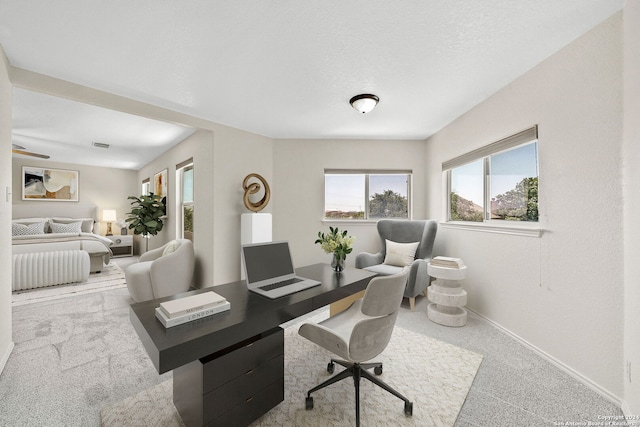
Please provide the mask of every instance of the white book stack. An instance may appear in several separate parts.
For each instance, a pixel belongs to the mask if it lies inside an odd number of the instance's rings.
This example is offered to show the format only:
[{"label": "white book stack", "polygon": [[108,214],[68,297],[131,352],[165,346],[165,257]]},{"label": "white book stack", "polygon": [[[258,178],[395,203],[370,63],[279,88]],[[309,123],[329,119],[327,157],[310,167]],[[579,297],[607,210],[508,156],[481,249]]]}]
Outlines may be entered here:
[{"label": "white book stack", "polygon": [[464,268],[465,266],[461,258],[448,257],[442,256],[438,256],[431,259],[430,264],[435,267],[455,268],[456,269]]},{"label": "white book stack", "polygon": [[220,295],[212,291],[194,295],[161,303],[156,309],[156,316],[166,328],[175,326],[225,311],[230,309],[230,302]]}]

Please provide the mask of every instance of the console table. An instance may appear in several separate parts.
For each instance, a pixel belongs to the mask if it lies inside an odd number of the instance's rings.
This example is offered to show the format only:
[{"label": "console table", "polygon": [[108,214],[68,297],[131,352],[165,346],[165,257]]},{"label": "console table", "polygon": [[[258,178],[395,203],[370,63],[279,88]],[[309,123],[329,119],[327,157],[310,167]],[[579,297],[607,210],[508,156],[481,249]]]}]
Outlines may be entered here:
[{"label": "console table", "polygon": [[[174,369],[174,403],[187,427],[209,425],[247,425],[284,400],[284,335],[279,325],[363,290],[376,274],[363,270],[348,268],[336,274],[328,264],[316,264],[296,269],[298,275],[320,281],[321,285],[274,300],[250,292],[243,281],[188,292],[164,298],[133,304],[130,309],[130,319],[150,358],[160,374]],[[212,290],[224,296],[231,304],[230,310],[192,322],[166,329],[155,317],[155,309],[161,302]]]}]

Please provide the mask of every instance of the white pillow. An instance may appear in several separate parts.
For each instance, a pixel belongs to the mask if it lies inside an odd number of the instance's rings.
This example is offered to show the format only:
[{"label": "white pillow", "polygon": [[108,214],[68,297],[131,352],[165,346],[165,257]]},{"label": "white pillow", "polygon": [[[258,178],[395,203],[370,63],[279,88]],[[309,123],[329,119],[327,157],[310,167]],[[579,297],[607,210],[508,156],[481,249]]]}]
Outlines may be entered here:
[{"label": "white pillow", "polygon": [[400,243],[391,241],[386,238],[386,252],[384,264],[397,266],[401,267],[410,266],[413,262],[415,258],[415,254],[419,244],[419,242],[407,243]]},{"label": "white pillow", "polygon": [[50,222],[49,224],[51,228],[52,233],[81,233],[82,221],[76,221],[78,222],[73,222],[65,224],[56,222]]},{"label": "white pillow", "polygon": [[32,223],[28,224],[21,224],[16,222],[12,222],[12,236],[18,236],[35,235],[44,234],[45,222]]},{"label": "white pillow", "polygon": [[176,251],[181,245],[181,243],[176,240],[171,240],[165,247],[162,256],[164,256],[172,253]]}]

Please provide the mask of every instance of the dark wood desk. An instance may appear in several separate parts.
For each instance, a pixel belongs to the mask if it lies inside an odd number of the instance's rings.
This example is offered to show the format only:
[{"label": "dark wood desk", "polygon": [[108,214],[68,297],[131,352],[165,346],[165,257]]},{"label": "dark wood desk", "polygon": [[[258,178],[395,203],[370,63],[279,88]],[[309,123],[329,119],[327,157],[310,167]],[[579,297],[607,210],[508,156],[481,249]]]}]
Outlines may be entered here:
[{"label": "dark wood desk", "polygon": [[[282,401],[284,393],[283,370],[283,334],[279,325],[363,290],[376,274],[363,270],[348,268],[338,275],[327,264],[316,264],[296,269],[298,275],[321,281],[319,286],[274,300],[249,292],[244,281],[240,281],[214,287],[201,289],[132,305],[130,311],[130,319],[149,356],[160,374],[174,369],[174,401],[186,425],[244,425],[248,424]],[[155,309],[161,302],[212,290],[223,296],[231,303],[231,310],[192,322],[166,329],[155,317]],[[263,373],[265,377],[258,381],[254,379],[236,381],[236,390],[225,389],[224,393],[212,391],[218,385],[213,383],[222,377],[220,373],[246,368],[240,361],[252,361],[264,365]],[[257,384],[274,380],[266,386],[262,397],[268,398],[266,403],[252,395],[242,399],[250,406],[232,411],[234,403],[219,397],[240,393],[237,388],[244,384]],[[254,368],[250,367],[246,374],[254,373]],[[273,378],[273,372],[278,372],[279,378]],[[209,394],[209,400],[204,398],[204,394]]]}]

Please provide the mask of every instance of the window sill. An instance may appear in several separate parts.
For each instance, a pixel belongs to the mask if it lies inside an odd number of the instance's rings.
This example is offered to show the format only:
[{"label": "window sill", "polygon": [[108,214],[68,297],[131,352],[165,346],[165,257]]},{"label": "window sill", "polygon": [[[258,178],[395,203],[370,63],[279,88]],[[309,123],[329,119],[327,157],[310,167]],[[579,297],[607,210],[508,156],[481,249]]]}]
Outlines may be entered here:
[{"label": "window sill", "polygon": [[440,225],[444,228],[492,233],[513,235],[529,237],[541,237],[543,233],[543,230],[538,223],[532,224],[527,224],[521,223],[516,225],[500,223],[479,223],[453,222],[441,222]]},{"label": "window sill", "polygon": [[322,219],[322,225],[334,225],[338,224],[345,225],[375,225],[379,220],[358,220],[338,219]]}]

